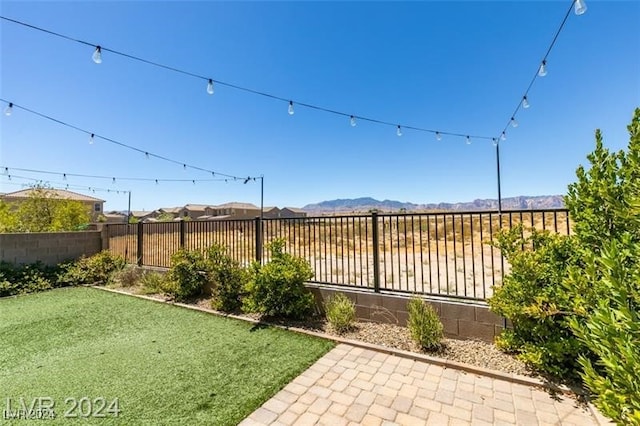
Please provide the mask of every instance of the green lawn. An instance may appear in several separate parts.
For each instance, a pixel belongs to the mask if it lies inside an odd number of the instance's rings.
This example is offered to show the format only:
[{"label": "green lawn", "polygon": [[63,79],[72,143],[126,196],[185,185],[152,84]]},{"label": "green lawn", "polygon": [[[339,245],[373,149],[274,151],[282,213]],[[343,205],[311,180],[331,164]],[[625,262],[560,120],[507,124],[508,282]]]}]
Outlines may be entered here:
[{"label": "green lawn", "polygon": [[[273,395],[287,383],[334,346],[332,342],[267,327],[255,327],[248,323],[89,288],[68,288],[13,298],[0,299],[0,424],[4,423],[2,416],[10,398],[12,410],[17,409],[21,398],[29,405],[39,396],[53,399],[57,423],[87,424],[236,424]],[[77,401],[84,397],[91,399],[91,404],[86,400],[71,413],[96,413],[105,400],[104,418],[67,419],[63,417],[64,411],[73,407],[72,397]],[[117,418],[106,409],[117,398],[120,412]],[[50,421],[21,421],[14,424],[50,424]]]}]

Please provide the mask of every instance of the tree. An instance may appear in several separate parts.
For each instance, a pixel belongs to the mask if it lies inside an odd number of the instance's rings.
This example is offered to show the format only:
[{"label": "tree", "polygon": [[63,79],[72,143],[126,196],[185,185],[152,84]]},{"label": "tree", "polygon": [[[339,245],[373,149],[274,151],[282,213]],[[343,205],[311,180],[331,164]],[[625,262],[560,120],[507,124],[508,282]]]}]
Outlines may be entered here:
[{"label": "tree", "polygon": [[0,208],[0,232],[44,232],[77,230],[91,221],[90,209],[79,201],[55,198],[54,194],[49,187],[42,185],[35,185],[27,199],[20,201],[17,208],[13,209],[5,202]]},{"label": "tree", "polygon": [[17,216],[15,212],[11,208],[7,202],[0,200],[0,233],[14,232],[17,230],[19,221]]}]

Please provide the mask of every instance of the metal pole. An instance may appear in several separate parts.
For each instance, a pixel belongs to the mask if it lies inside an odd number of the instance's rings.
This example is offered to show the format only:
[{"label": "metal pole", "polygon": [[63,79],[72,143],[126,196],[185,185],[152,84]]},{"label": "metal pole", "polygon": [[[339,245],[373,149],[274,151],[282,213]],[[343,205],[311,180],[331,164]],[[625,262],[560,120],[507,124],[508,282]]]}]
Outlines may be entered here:
[{"label": "metal pole", "polygon": [[263,207],[264,193],[264,176],[262,175],[260,176],[261,182],[261,212],[260,217],[262,221],[263,218],[263,213],[264,205]]},{"label": "metal pole", "polygon": [[126,223],[129,223],[131,215],[131,192],[129,189],[128,194],[128,210],[127,214]]},{"label": "metal pole", "polygon": [[501,185],[500,164],[499,141],[497,138],[496,143],[496,156],[497,174],[497,178],[498,200],[498,210],[500,221],[500,226],[502,226],[502,210],[501,189]]}]

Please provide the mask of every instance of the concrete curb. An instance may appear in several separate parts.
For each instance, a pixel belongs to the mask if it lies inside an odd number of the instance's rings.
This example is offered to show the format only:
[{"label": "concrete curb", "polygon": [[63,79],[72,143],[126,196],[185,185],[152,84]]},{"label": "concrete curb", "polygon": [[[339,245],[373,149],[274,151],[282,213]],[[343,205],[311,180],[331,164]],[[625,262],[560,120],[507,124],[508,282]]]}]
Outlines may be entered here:
[{"label": "concrete curb", "polygon": [[[109,292],[138,298],[164,304],[171,305],[215,315],[222,317],[235,319],[256,324],[263,324],[287,330],[354,346],[408,359],[425,362],[447,368],[459,370],[464,372],[506,381],[517,384],[540,388],[563,394],[574,394],[579,393],[563,385],[558,385],[549,383],[536,378],[502,372],[455,361],[451,361],[422,354],[392,348],[320,333],[295,327],[289,327],[232,314],[228,314],[217,311],[188,304],[168,301],[148,296],[135,294],[121,290],[111,289],[99,286],[88,286],[96,289]],[[592,413],[597,410],[589,404]]]}]

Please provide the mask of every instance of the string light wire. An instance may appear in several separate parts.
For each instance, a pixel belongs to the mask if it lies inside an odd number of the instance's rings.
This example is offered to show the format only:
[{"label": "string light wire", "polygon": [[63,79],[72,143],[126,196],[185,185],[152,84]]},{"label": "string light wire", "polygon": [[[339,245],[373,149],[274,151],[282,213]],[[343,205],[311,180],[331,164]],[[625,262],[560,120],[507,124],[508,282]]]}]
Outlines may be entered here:
[{"label": "string light wire", "polygon": [[[103,136],[97,134],[97,133],[83,129],[79,127],[39,112],[23,106],[13,103],[11,103],[13,107],[30,113],[37,116],[89,135],[91,140],[100,139],[113,144],[132,150],[145,155],[146,158],[152,157],[182,166],[182,167],[205,172],[214,176],[218,175],[230,179],[241,179],[240,177],[219,172],[188,164],[183,161],[179,161],[138,148],[116,140]],[[0,98],[0,101],[9,103],[7,100]],[[186,180],[190,181],[191,179]]]},{"label": "string light wire", "polygon": [[[101,53],[107,52],[149,65],[167,70],[191,77],[206,81],[209,88],[209,83],[223,86],[283,102],[289,105],[289,114],[291,114],[293,104],[303,107],[348,118],[349,119],[353,118],[362,121],[393,127],[397,127],[398,123],[373,118],[340,111],[337,110],[299,101],[231,83],[223,81],[150,60],[83,40],[72,37],[50,30],[0,15],[0,19],[70,41],[78,43],[98,49],[99,46]],[[402,128],[420,132],[424,132],[466,138],[468,135],[475,139],[493,140],[491,136],[471,135],[465,133],[451,132],[440,130],[402,124]]]}]

